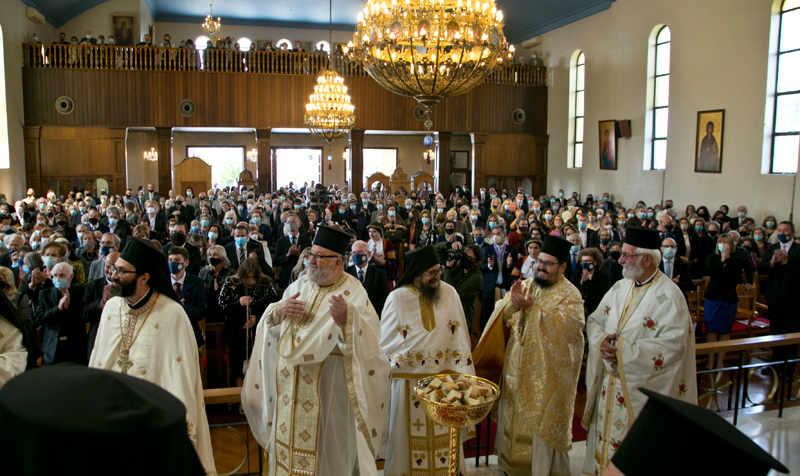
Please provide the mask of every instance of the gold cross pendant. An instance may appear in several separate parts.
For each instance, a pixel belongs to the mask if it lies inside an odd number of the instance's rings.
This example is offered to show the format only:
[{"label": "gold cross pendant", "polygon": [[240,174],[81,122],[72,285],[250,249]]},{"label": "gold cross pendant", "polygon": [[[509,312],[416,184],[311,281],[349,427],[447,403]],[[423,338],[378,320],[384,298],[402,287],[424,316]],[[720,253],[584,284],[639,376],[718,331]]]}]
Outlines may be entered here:
[{"label": "gold cross pendant", "polygon": [[117,363],[121,370],[123,374],[127,374],[127,372],[133,365],[132,361],[130,361],[129,356],[129,350],[125,349],[126,350],[121,350],[119,355],[119,359]]}]

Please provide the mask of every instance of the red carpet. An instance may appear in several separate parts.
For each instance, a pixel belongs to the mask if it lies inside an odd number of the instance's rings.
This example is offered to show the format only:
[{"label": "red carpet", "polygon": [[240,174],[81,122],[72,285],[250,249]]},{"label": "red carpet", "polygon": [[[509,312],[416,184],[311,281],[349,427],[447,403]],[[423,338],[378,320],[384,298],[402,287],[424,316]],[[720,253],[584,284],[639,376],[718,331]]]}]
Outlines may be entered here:
[{"label": "red carpet", "polygon": [[[495,422],[488,420],[484,420],[480,426],[480,446],[486,445],[486,422],[489,421],[490,426],[489,435],[489,454],[494,454],[494,448],[497,426]],[[581,426],[581,417],[577,415],[573,415],[572,426],[573,442],[577,442],[586,441],[588,432]],[[465,452],[465,458],[475,457],[475,449],[468,449],[465,448],[474,447],[478,441],[477,437],[464,442]],[[484,448],[479,451],[482,456],[486,454],[486,449]]]}]

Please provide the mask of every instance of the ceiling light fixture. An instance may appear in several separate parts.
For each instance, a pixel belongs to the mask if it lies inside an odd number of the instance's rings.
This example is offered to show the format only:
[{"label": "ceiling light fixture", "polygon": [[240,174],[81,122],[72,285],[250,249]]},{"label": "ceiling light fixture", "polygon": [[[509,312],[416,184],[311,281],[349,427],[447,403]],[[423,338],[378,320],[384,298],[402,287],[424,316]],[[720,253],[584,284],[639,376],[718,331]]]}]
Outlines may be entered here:
[{"label": "ceiling light fixture", "polygon": [[157,161],[158,159],[158,154],[155,150],[155,148],[151,147],[150,151],[145,151],[143,154],[143,159],[147,161]]},{"label": "ceiling light fixture", "polygon": [[214,37],[221,28],[221,22],[219,16],[215,22],[213,19],[213,4],[210,4],[211,12],[206,18],[204,22],[201,26],[205,32]]}]

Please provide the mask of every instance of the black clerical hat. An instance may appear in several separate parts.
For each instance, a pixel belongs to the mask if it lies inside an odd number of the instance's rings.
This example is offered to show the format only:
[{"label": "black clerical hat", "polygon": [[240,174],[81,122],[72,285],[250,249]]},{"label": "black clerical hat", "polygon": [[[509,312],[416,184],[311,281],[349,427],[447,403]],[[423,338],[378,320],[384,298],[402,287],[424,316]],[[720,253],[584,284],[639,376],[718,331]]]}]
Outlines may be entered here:
[{"label": "black clerical hat", "polygon": [[324,248],[336,253],[343,255],[347,253],[349,243],[350,243],[351,236],[344,232],[338,225],[329,226],[319,225],[314,238],[313,244]]},{"label": "black clerical hat", "polygon": [[133,266],[139,274],[148,273],[150,277],[148,284],[155,290],[175,301],[179,303],[179,299],[172,286],[166,258],[165,254],[154,245],[151,241],[129,236],[125,247],[119,257]]},{"label": "black clerical hat", "polygon": [[568,262],[572,244],[568,241],[560,237],[552,235],[546,235],[542,245],[541,252],[552,256],[564,262]]},{"label": "black clerical hat", "polygon": [[74,364],[60,364],[26,372],[8,381],[0,391],[0,458],[3,475],[97,475],[104,474],[127,475],[205,475],[204,471],[192,443],[188,438],[184,405],[173,395],[160,387],[142,379],[106,370],[92,369]]},{"label": "black clerical hat", "polygon": [[626,234],[624,242],[632,246],[645,249],[655,250],[659,249],[660,244],[659,233],[656,229],[638,226],[632,226],[630,227],[626,227]]},{"label": "black clerical hat", "polygon": [[788,469],[735,427],[713,412],[699,406],[668,397],[647,389],[639,388],[649,399],[640,413],[612,459],[615,466],[626,476],[648,475],[653,476],[684,474],[765,475],[772,469],[788,474]]},{"label": "black clerical hat", "polygon": [[441,264],[438,254],[432,244],[404,253],[404,273],[394,289],[400,288],[406,284],[410,284],[419,276],[435,265]]}]

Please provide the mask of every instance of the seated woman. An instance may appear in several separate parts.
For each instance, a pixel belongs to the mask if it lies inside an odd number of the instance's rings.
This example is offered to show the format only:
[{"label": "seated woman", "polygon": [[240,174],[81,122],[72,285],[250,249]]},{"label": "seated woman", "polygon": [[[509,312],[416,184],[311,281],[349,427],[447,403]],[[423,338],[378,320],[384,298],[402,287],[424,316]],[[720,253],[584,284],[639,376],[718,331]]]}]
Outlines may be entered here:
[{"label": "seated woman", "polygon": [[256,327],[262,315],[271,303],[278,301],[277,291],[272,279],[262,273],[256,258],[247,258],[241,264],[236,274],[225,281],[220,293],[219,304],[226,311],[227,316],[223,330],[223,339],[230,352],[230,364],[231,376],[235,378],[235,382],[231,382],[231,386],[242,387],[244,374],[244,362],[249,359],[252,350]]},{"label": "seated woman", "polygon": [[[705,328],[708,342],[713,342],[729,340],[732,327],[737,311],[738,296],[736,287],[743,282],[744,261],[736,256],[736,246],[731,236],[725,232],[717,238],[716,251],[708,256],[706,266],[706,273],[710,278],[705,294],[704,312]],[[723,368],[724,353],[710,354],[706,369],[714,369],[716,356],[716,368]]]},{"label": "seated woman", "polygon": [[578,258],[582,268],[581,272],[577,272],[573,273],[571,282],[581,293],[584,303],[584,315],[588,316],[596,310],[603,297],[610,288],[611,284],[609,275],[601,271],[600,268],[603,262],[603,256],[597,248],[585,248],[579,252]]},{"label": "seated woman", "polygon": [[207,242],[207,246],[209,247],[217,245],[224,246],[224,243],[221,234],[222,227],[217,224],[213,224],[208,227]]}]

